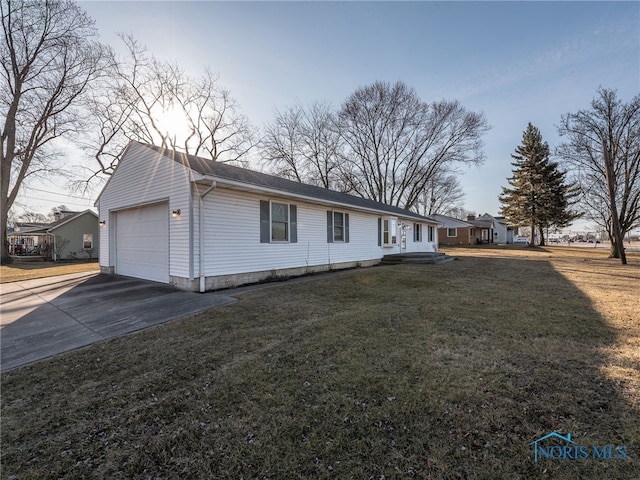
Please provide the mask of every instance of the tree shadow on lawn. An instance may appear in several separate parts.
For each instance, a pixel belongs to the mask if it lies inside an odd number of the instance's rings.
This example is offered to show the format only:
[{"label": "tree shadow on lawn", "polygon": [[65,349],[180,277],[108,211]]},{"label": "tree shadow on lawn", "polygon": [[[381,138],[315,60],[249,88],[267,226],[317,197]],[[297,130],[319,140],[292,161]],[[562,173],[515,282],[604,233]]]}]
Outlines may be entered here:
[{"label": "tree shadow on lawn", "polygon": [[[611,362],[604,349],[616,344],[616,333],[594,309],[589,299],[545,260],[467,257],[444,266],[407,265],[357,270],[352,274],[300,284],[288,284],[246,294],[235,304],[3,375],[3,468],[7,474],[140,478],[431,478],[435,479],[488,478],[638,478],[638,406],[627,402],[613,381],[602,375],[603,367]],[[589,449],[589,458],[534,458],[533,441],[554,431]],[[626,446],[626,459],[593,458],[593,446]],[[571,457],[573,444],[555,438],[541,443],[557,457]]]},{"label": "tree shadow on lawn", "polygon": [[[616,344],[616,332],[593,307],[590,299],[544,260],[524,260],[504,258],[462,260],[481,265],[477,284],[464,290],[465,279],[450,279],[452,290],[459,286],[457,302],[475,303],[480,310],[472,322],[463,317],[448,319],[450,328],[465,336],[470,351],[483,350],[477,363],[472,362],[472,376],[479,376],[478,389],[460,402],[462,414],[457,417],[458,444],[463,453],[450,452],[453,457],[475,457],[461,478],[490,478],[486,452],[500,444],[501,455],[494,450],[490,454],[499,465],[501,459],[512,473],[509,478],[536,478],[548,475],[553,478],[634,478],[640,475],[637,426],[638,406],[621,397],[619,387],[603,375],[604,367],[614,361],[605,354],[606,347]],[[550,452],[554,458],[549,459],[542,453],[535,463],[532,441],[554,431],[564,435],[571,433],[573,443],[549,439],[539,445],[545,447],[559,446]],[[626,459],[594,459],[593,445],[599,447],[613,445],[613,456],[617,455],[616,447],[625,446]],[[467,420],[473,429],[463,427],[464,410],[469,413]],[[575,446],[587,446],[588,459],[582,450],[574,451]],[[515,282],[513,276],[514,272],[519,272]]]}]

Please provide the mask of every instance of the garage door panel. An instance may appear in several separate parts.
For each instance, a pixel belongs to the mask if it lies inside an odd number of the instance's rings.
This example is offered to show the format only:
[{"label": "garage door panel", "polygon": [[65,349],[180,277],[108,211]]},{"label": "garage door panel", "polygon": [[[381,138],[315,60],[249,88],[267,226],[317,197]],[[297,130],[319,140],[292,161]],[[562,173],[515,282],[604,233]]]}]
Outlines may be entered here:
[{"label": "garage door panel", "polygon": [[167,204],[161,204],[117,212],[116,245],[116,273],[131,276],[168,283],[169,279],[169,217]]}]

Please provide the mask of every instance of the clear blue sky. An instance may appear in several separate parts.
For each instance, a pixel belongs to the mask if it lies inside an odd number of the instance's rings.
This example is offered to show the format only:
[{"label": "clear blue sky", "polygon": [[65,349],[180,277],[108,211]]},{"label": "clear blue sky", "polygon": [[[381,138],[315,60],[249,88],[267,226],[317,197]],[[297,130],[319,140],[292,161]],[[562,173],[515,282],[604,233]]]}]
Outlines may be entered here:
[{"label": "clear blue sky", "polygon": [[588,107],[599,86],[617,89],[620,96],[627,101],[640,91],[640,2],[160,2],[116,2],[88,1],[80,3],[95,20],[103,42],[121,48],[115,32],[131,33],[159,58],[177,61],[184,69],[198,75],[207,66],[220,75],[220,83],[230,90],[251,122],[259,127],[273,119],[275,109],[283,109],[298,101],[304,104],[325,99],[337,107],[353,90],[376,80],[402,81],[415,88],[423,100],[456,99],[469,109],[484,112],[493,128],[485,138],[486,164],[470,169],[460,178],[466,194],[466,209],[497,214],[499,210],[498,196],[511,171],[511,154],[520,142],[528,121],[537,126],[552,148],[559,144],[556,128],[562,114]]}]

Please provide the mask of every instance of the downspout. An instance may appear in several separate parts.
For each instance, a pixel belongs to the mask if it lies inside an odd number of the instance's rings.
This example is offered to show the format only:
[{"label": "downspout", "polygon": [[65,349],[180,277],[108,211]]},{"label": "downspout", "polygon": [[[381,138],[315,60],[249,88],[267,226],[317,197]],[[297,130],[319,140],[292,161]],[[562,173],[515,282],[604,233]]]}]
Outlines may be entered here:
[{"label": "downspout", "polygon": [[205,176],[203,179],[211,182],[211,184],[203,193],[199,194],[199,292],[204,294],[205,290],[204,258],[204,197],[209,193],[216,188],[216,183],[213,178]]}]

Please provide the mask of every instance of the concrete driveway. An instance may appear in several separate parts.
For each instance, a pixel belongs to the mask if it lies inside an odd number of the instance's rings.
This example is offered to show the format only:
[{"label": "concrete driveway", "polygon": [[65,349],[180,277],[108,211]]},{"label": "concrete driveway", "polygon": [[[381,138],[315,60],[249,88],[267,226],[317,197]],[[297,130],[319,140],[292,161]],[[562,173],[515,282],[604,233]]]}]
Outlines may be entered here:
[{"label": "concrete driveway", "polygon": [[167,285],[123,276],[92,273],[80,273],[19,282],[0,284],[1,299],[0,306],[0,370],[5,371],[42,359],[171,320],[235,301],[232,296],[222,293],[208,293],[202,294],[177,290]]}]

